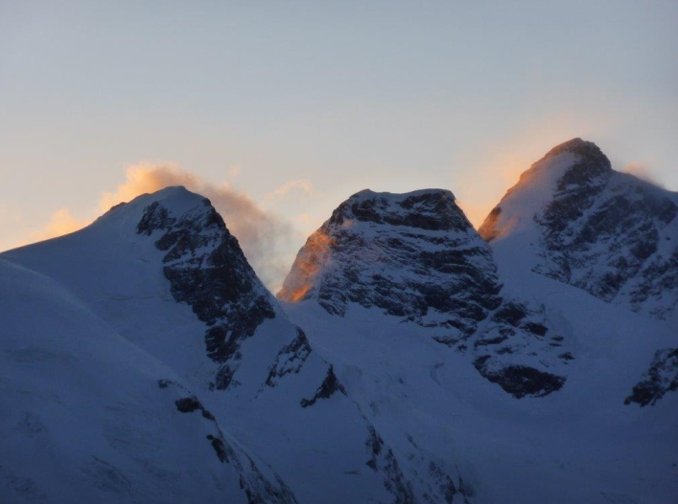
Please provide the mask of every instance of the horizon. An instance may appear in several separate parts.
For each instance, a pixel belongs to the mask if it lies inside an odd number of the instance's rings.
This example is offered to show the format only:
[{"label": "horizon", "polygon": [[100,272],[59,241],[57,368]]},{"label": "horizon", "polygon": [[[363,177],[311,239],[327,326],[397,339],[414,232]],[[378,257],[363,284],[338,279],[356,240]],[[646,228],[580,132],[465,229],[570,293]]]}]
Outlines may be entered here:
[{"label": "horizon", "polygon": [[[285,221],[261,208],[248,194],[226,185],[220,186],[204,181],[194,174],[176,165],[137,164],[129,166],[126,171],[126,180],[112,192],[106,192],[99,195],[98,210],[91,210],[88,218],[75,218],[67,211],[57,211],[43,228],[30,233],[20,242],[4,248],[0,238],[0,252],[12,250],[76,232],[92,224],[100,217],[118,205],[128,203],[141,196],[155,193],[173,187],[180,187],[207,198],[224,220],[226,227],[238,240],[248,260],[268,289],[275,295],[282,287],[282,283],[292,267],[298,251],[302,249],[308,238],[328,219],[335,208],[354,195],[366,191],[382,194],[407,194],[420,191],[435,190],[450,192],[473,228],[478,231],[487,216],[513,186],[519,182],[520,175],[529,169],[553,148],[575,139],[591,142],[587,138],[575,137],[547,148],[541,156],[525,167],[505,189],[496,202],[482,213],[470,214],[453,189],[442,187],[419,187],[398,192],[377,190],[367,187],[353,191],[334,204],[325,215],[311,221],[314,227],[305,235]],[[619,170],[612,166],[613,170],[626,173],[657,187],[674,192],[649,176],[645,171],[636,172],[632,169]],[[254,223],[263,229],[252,230],[247,227]]]},{"label": "horizon", "polygon": [[[676,60],[678,3],[658,1],[643,6],[631,1],[572,2],[566,10],[529,0],[513,7],[497,1],[473,6],[438,2],[416,9],[403,2],[317,5],[307,2],[187,6],[171,1],[161,10],[131,3],[97,6],[73,0],[59,6],[44,2],[20,4],[0,3],[0,79],[5,99],[0,131],[0,251],[70,232],[87,224],[114,204],[166,185],[180,184],[218,200],[242,217],[240,241],[253,241],[282,259],[260,274],[269,282],[289,267],[297,250],[343,200],[363,188],[398,193],[429,187],[449,189],[476,229],[520,174],[554,146],[577,136],[597,143],[617,171],[627,171],[677,192],[678,64]],[[245,235],[245,222],[262,227]]]}]

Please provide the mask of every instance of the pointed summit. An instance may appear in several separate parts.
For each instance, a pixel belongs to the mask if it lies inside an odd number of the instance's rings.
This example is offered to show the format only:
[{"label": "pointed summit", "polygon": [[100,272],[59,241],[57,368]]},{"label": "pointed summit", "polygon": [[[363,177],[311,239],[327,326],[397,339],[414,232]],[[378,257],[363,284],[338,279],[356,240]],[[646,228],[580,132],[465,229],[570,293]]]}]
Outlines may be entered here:
[{"label": "pointed summit", "polygon": [[[236,239],[228,230],[223,220],[208,199],[178,185],[136,197],[132,201],[115,206],[89,226],[68,236],[9,252],[8,256],[29,267],[70,284],[86,298],[101,304],[133,305],[144,306],[170,299],[186,306],[205,327],[201,330],[207,356],[213,361],[211,376],[203,377],[218,389],[228,388],[241,364],[240,346],[267,320],[275,318],[278,312],[277,303],[260,281],[246,259]],[[132,340],[152,345],[151,351],[178,367],[187,365],[181,353],[129,328]],[[140,320],[145,320],[146,314],[142,311],[139,315]],[[86,280],[91,277],[98,280],[91,283]],[[43,261],[46,256],[53,258],[48,262]]]},{"label": "pointed summit", "polygon": [[508,191],[499,204],[492,210],[479,229],[479,233],[485,240],[490,241],[507,234],[524,231],[532,225],[532,217],[549,203],[556,193],[568,192],[572,193],[576,188],[582,189],[576,197],[581,200],[579,207],[573,206],[574,213],[569,217],[576,218],[576,209],[586,204],[585,198],[598,186],[604,185],[613,171],[608,159],[595,143],[575,138],[553,148],[521,175],[518,182]]},{"label": "pointed summit", "polygon": [[667,317],[678,304],[678,270],[674,267],[678,260],[678,195],[652,185],[627,174],[614,171],[608,159],[595,144],[576,138],[554,148],[522,174],[518,183],[510,189],[478,229],[482,237],[492,243],[499,258],[505,253],[520,258],[531,270],[584,289],[606,301],[631,305],[632,310],[645,312],[658,317]]}]

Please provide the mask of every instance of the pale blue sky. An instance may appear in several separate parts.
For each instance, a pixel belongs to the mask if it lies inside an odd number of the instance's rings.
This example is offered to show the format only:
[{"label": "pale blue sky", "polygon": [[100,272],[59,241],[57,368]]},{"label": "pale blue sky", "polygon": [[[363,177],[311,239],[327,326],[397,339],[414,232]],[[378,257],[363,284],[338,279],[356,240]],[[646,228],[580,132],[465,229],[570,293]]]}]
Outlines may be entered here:
[{"label": "pale blue sky", "polygon": [[[38,231],[61,208],[84,220],[95,214],[101,194],[124,182],[126,166],[140,162],[173,162],[210,183],[227,182],[304,233],[320,224],[341,200],[360,189],[403,191],[432,186],[452,189],[475,222],[494,205],[519,173],[554,145],[577,135],[597,142],[619,170],[633,162],[672,191],[678,187],[678,1],[638,1],[320,2],[203,2],[139,1],[41,2],[0,0],[0,249]],[[273,194],[282,184],[303,179],[313,190]]]}]

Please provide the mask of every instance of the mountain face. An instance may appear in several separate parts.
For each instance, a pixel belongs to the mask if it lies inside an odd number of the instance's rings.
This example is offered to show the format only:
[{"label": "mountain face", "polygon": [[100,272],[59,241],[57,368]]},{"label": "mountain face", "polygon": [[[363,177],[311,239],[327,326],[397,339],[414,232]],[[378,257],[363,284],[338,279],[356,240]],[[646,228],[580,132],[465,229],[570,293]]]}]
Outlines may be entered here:
[{"label": "mountain face", "polygon": [[158,200],[146,206],[136,229],[137,234],[153,238],[156,248],[163,252],[163,272],[170,285],[170,290],[175,300],[189,305],[200,321],[206,323],[205,344],[208,356],[220,365],[214,380],[210,385],[218,389],[231,387],[238,361],[243,357],[238,351],[243,341],[252,336],[265,319],[273,319],[276,315],[267,291],[261,284],[242,253],[235,238],[228,232],[222,219],[207,200],[203,199],[201,204],[184,213],[174,216]]},{"label": "mountain face", "polygon": [[[362,191],[343,202],[302,248],[278,296],[290,318],[308,334],[313,347],[332,364],[335,375],[401,461],[415,460],[423,454],[449,476],[455,491],[450,494],[454,502],[636,502],[665,499],[677,488],[668,482],[678,440],[673,433],[676,398],[672,392],[676,365],[670,351],[656,352],[676,343],[675,325],[636,314],[622,305],[610,304],[526,266],[536,254],[518,247],[498,251],[501,238],[486,243],[471,227],[448,190],[426,190],[402,194]],[[532,233],[537,225],[533,219],[512,222],[521,232]],[[539,192],[529,202],[536,208],[549,205],[547,196]],[[649,419],[641,405],[648,397],[656,410]],[[629,464],[625,453],[632,453],[644,468]],[[577,157],[568,153],[559,159],[564,167]],[[426,493],[414,494],[427,503]]]},{"label": "mountain face", "polygon": [[425,190],[402,194],[378,193],[367,190],[356,194],[340,205],[300,251],[278,296],[282,301],[293,302],[314,300],[331,315],[344,318],[351,305],[373,310],[406,323],[412,323],[428,329],[434,340],[472,356],[474,366],[482,376],[519,398],[529,395],[546,395],[562,387],[566,378],[552,373],[566,367],[574,355],[564,349],[563,336],[549,329],[539,308],[502,297],[500,283],[490,249],[472,227],[456,203],[452,193],[444,190]]},{"label": "mountain face", "polygon": [[[216,425],[212,432],[204,437],[206,449],[214,450],[216,463],[236,460],[222,433],[227,433],[257,459],[265,460],[273,481],[255,492],[247,484],[248,480],[260,481],[254,462],[239,465],[248,502],[357,502],[366,499],[376,502],[418,502],[414,496],[419,486],[430,485],[431,477],[417,475],[435,464],[422,453],[417,461],[404,464],[346,391],[330,364],[315,352],[305,333],[288,321],[274,297],[263,287],[220,217],[206,199],[175,186],[115,207],[91,226],[71,235],[7,253],[3,257],[47,276],[74,293],[83,305],[119,334],[131,349],[145,352],[173,370],[180,379],[158,376],[155,394],[171,397],[169,413]],[[136,501],[141,497],[132,487],[122,500]],[[443,487],[429,490],[432,499],[439,500]],[[134,438],[121,435],[123,443],[132,443]],[[448,477],[439,469],[438,479]],[[210,496],[205,502],[221,501]]]},{"label": "mountain face", "polygon": [[605,301],[629,306],[632,310],[659,318],[671,318],[678,304],[678,194],[664,190],[629,175],[612,170],[608,159],[595,144],[577,138],[554,148],[522,175],[519,181],[492,211],[480,228],[480,234],[493,245],[496,254],[514,254],[513,249],[529,255],[529,266],[533,271],[582,289]]},{"label": "mountain face", "polygon": [[[349,303],[356,303],[366,308],[375,307],[387,314],[426,326],[450,326],[464,334],[488,310],[494,310],[500,303],[499,288],[489,249],[477,236],[463,214],[455,204],[453,195],[446,191],[421,191],[404,195],[377,194],[371,191],[362,191],[340,205],[325,224],[311,236],[296,260],[278,295],[284,301],[298,301],[314,297],[331,314],[344,315]],[[455,320],[445,315],[451,312],[456,314]]]}]

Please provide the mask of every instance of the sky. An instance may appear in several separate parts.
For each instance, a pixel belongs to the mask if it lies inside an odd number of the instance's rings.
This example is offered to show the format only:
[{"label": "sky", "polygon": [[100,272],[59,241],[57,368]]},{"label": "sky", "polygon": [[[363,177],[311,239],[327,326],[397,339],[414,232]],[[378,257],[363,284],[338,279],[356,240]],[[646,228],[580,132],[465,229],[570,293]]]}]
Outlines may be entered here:
[{"label": "sky", "polygon": [[671,190],[678,190],[678,7],[677,1],[375,1],[284,1],[232,2],[196,1],[41,2],[0,0],[0,250],[69,232],[92,221],[115,202],[164,185],[180,183],[211,197],[264,281],[275,290],[307,236],[323,222],[340,202],[361,189],[402,192],[429,187],[451,189],[473,224],[478,225],[523,171],[555,145],[577,136],[596,142],[619,170],[631,170]]}]

